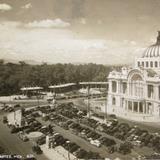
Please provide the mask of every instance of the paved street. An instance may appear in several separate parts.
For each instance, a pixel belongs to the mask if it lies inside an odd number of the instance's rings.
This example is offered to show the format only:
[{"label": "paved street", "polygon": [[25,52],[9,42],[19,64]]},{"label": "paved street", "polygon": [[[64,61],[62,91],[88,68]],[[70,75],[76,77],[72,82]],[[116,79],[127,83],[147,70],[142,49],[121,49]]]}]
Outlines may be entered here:
[{"label": "paved street", "polygon": [[[33,154],[31,147],[32,149],[32,143],[31,141],[27,142],[22,142],[24,141],[20,140],[16,134],[11,134],[9,128],[5,125],[2,123],[2,116],[0,116],[0,145],[10,151],[11,154],[17,154],[25,156],[28,154]],[[35,155],[38,160],[48,160],[43,154],[41,155]]]}]

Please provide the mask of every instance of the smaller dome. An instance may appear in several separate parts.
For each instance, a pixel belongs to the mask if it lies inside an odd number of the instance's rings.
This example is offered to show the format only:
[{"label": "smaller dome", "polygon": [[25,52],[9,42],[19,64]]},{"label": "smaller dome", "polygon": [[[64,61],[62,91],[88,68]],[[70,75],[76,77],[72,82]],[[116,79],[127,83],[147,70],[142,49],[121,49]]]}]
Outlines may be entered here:
[{"label": "smaller dome", "polygon": [[158,33],[157,42],[154,44],[148,47],[145,51],[143,55],[143,58],[148,57],[160,57],[160,31],[158,31]]}]

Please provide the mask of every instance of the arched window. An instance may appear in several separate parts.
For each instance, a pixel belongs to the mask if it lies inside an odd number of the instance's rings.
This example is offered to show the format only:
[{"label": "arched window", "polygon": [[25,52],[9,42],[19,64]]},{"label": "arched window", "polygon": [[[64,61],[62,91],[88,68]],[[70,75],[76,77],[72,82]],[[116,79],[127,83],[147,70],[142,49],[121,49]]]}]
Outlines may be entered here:
[{"label": "arched window", "polygon": [[116,98],[114,96],[112,99],[112,105],[116,105]]},{"label": "arched window", "polygon": [[144,88],[143,83],[143,79],[141,75],[139,74],[134,74],[131,79],[130,89],[129,90],[131,91],[129,91],[132,96],[141,97],[143,97],[143,86]]},{"label": "arched window", "polygon": [[136,74],[134,74],[131,79],[131,81],[142,81],[143,80],[141,76],[142,75]]},{"label": "arched window", "polygon": [[153,62],[151,60],[150,65],[150,67],[153,67]]}]

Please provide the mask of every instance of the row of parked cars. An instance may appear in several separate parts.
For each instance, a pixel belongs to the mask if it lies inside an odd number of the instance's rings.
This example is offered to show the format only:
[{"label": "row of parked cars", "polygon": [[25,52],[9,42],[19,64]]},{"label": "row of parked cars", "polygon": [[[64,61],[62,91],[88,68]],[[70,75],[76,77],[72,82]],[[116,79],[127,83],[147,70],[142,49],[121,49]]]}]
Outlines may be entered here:
[{"label": "row of parked cars", "polygon": [[66,117],[79,120],[80,118],[80,122],[94,129],[102,131],[107,134],[119,139],[123,141],[131,142],[133,145],[143,147],[141,146],[146,146],[151,147],[157,151],[159,151],[160,153],[160,135],[156,133],[157,134],[152,134],[150,133],[146,130],[140,129],[139,127],[135,126],[130,126],[126,123],[119,123],[115,116],[114,115],[111,119],[107,120],[105,124],[104,123],[100,123],[99,121],[94,119],[86,118],[86,114],[80,116],[76,113],[78,113],[78,109],[73,106],[75,105],[71,104],[64,104],[60,106],[60,111],[59,113]]},{"label": "row of parked cars", "polygon": [[80,110],[76,108],[72,102],[70,103],[65,103],[61,104],[55,109],[58,114],[62,115],[71,119],[80,119],[87,115],[87,114],[86,110]]},{"label": "row of parked cars", "polygon": [[53,113],[51,113],[48,120],[52,121],[53,122],[66,130],[69,130],[74,134],[78,135],[84,139],[88,141],[93,145],[97,147],[100,147],[102,144],[107,147],[113,145],[117,144],[116,143],[114,140],[104,137],[100,134],[95,131],[94,130],[84,126],[79,123],[77,123],[73,120],[70,120],[67,116],[67,118],[61,115]]},{"label": "row of parked cars", "polygon": [[55,133],[53,132],[52,134],[54,137],[52,141],[52,145],[53,143],[52,147],[54,147],[61,146],[67,150],[75,156],[80,159],[103,159],[98,153],[92,152],[88,152],[80,147],[79,145],[65,138],[61,135],[59,133]]},{"label": "row of parked cars", "polygon": [[[73,120],[72,120],[67,117],[67,118],[61,115],[53,114],[54,113],[50,114],[48,121],[49,120],[53,122],[66,130],[70,130],[73,134],[77,135],[86,140],[91,144],[97,147],[101,147],[102,145],[106,147],[109,153],[112,153],[116,151],[123,154],[126,154],[131,152],[132,145],[129,143],[122,143],[121,145],[117,145],[115,141],[114,140],[107,137],[105,137],[98,133],[92,128],[92,130],[90,127],[86,127],[83,125],[79,123],[77,123]],[[93,123],[92,119],[91,122]],[[109,123],[108,124],[109,126]]]},{"label": "row of parked cars", "polygon": [[133,145],[141,147],[146,146],[151,147],[157,151],[159,151],[160,153],[160,135],[156,133],[157,134],[152,134],[150,133],[146,130],[140,129],[139,127],[135,126],[132,127],[130,126],[126,123],[116,123],[112,120],[113,121],[108,121],[108,124],[110,125],[105,124],[101,124],[97,129],[101,129],[100,130],[121,140],[124,141],[124,140],[132,143]]},{"label": "row of parked cars", "polygon": [[8,112],[12,112],[16,109],[21,107],[20,104],[14,104],[16,105],[9,104],[5,104],[5,102],[1,108],[1,111]]},{"label": "row of parked cars", "polygon": [[[62,104],[58,106],[55,110],[56,110],[56,114],[62,115],[62,116],[70,119],[74,119],[78,122],[82,123],[94,129],[105,133],[119,139],[123,141],[131,142],[133,145],[141,147],[144,146],[152,147],[153,148],[157,151],[160,151],[160,136],[158,135],[149,133],[147,130],[140,129],[139,127],[135,126],[130,126],[126,123],[119,123],[115,116],[112,117],[107,120],[106,123],[101,123],[97,120],[90,118],[86,118],[87,113],[85,112],[87,111],[81,111],[75,107],[74,107],[73,103],[68,103],[70,104],[65,103],[67,104]],[[66,128],[68,128],[68,126],[64,124],[62,125]],[[66,120],[67,119],[63,120],[66,121]]]}]

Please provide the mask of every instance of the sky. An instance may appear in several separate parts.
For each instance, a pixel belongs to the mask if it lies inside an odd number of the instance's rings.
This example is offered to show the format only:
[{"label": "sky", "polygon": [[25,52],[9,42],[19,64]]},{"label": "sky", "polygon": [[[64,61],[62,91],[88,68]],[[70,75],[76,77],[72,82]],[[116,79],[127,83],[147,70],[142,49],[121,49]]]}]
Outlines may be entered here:
[{"label": "sky", "polygon": [[134,62],[135,57],[140,57],[148,46],[156,42],[157,32],[160,28],[160,0],[0,0],[0,59],[4,59],[14,61],[40,62],[55,63],[86,63],[111,64],[130,64]]}]

